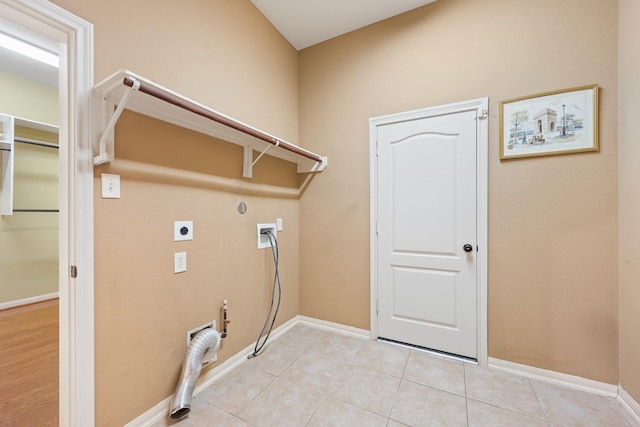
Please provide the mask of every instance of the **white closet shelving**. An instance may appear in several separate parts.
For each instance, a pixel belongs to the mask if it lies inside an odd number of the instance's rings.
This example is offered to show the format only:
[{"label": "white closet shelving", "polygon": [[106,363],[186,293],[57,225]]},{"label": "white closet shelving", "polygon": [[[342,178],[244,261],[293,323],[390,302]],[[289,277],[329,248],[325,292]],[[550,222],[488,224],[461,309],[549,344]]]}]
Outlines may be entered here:
[{"label": "white closet shelving", "polygon": [[[251,179],[253,167],[262,155],[266,154],[296,163],[298,173],[319,172],[327,166],[327,158],[248,125],[170,90],[160,85],[126,70],[121,70],[94,87],[96,119],[99,132],[99,153],[94,159],[94,165],[100,165],[114,160],[114,127],[124,108],[239,145],[244,148],[243,167],[243,176]],[[260,152],[259,156],[254,160],[254,151]]]},{"label": "white closet shelving", "polygon": [[[2,173],[1,180],[2,196],[0,208],[0,215],[13,215],[14,211],[13,201],[14,179],[14,167],[15,145],[17,139],[15,133],[15,128],[18,126],[45,131],[51,133],[58,134],[58,127],[53,125],[26,119],[4,114],[0,114],[0,151],[2,154]],[[21,138],[19,142],[24,142],[37,145],[42,145],[56,148],[56,144],[51,144],[44,142],[40,142]],[[22,211],[50,211],[52,210],[25,209]]]}]

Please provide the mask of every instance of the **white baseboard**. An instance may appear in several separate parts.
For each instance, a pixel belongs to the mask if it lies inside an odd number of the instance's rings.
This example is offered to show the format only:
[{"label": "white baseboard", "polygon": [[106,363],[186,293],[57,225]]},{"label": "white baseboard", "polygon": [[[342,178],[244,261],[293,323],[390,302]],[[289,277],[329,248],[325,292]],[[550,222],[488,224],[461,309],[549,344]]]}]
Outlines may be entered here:
[{"label": "white baseboard", "polygon": [[317,319],[305,316],[298,315],[294,320],[296,320],[296,324],[299,323],[309,326],[332,331],[345,335],[354,336],[360,338],[370,338],[370,331],[327,321]]},{"label": "white baseboard", "polygon": [[[196,384],[194,391],[194,396],[198,394],[240,365],[247,361],[247,356],[253,352],[255,343],[254,342],[233,356],[201,376]],[[171,401],[173,396],[170,396],[124,426],[127,427],[145,427],[149,426],[165,417],[169,416]],[[320,326],[320,321],[315,322],[307,318],[303,321],[299,315],[273,330],[269,338],[271,343],[276,340],[285,333],[299,323]],[[327,325],[322,327],[328,328]]]},{"label": "white baseboard", "polygon": [[489,358],[489,367],[496,370],[512,374],[514,374],[573,389],[596,394],[608,397],[614,397],[619,402],[626,412],[627,417],[640,424],[640,405],[619,385],[614,385],[587,379],[571,375],[515,363],[493,358]]},{"label": "white baseboard", "polygon": [[610,397],[617,397],[618,393],[618,386],[571,375],[520,364],[515,363],[499,359],[489,358],[489,367],[496,370],[527,377],[569,388]]},{"label": "white baseboard", "polygon": [[640,404],[633,399],[624,389],[620,384],[618,390],[618,395],[617,399],[620,404],[624,407],[630,417],[634,420],[640,425]]},{"label": "white baseboard", "polygon": [[0,303],[0,310],[3,310],[17,307],[25,305],[28,305],[40,302],[59,298],[59,293],[57,292],[52,293],[30,297],[18,300]]}]

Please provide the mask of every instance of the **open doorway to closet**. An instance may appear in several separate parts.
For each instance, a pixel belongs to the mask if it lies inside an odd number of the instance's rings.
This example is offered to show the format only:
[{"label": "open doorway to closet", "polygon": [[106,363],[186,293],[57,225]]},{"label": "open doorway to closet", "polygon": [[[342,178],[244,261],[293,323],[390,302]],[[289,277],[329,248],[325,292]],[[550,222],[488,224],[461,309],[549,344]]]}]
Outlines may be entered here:
[{"label": "open doorway to closet", "polygon": [[59,147],[58,44],[52,40],[6,19],[0,17],[0,94],[0,119],[2,147],[2,183],[0,190],[2,197],[0,229],[0,268],[3,278],[0,288],[0,340],[4,343],[0,349],[0,370],[4,372],[0,394],[3,416],[11,425],[58,425],[59,315],[59,209],[58,205],[59,183]]},{"label": "open doorway to closet", "polygon": [[[27,44],[58,54],[59,67],[50,86],[58,98],[53,107],[39,97],[35,102],[24,92],[45,76],[22,63],[21,71],[2,69],[2,76],[10,82],[3,93],[6,103],[2,125],[2,234],[2,257],[14,256],[12,266],[2,270],[3,278],[0,282],[5,290],[3,307],[9,311],[23,309],[10,328],[4,328],[2,361],[11,366],[3,369],[2,389],[9,388],[9,397],[0,404],[4,420],[13,425],[94,425],[93,332],[93,182],[89,108],[93,83],[93,30],[90,24],[51,3],[37,0],[0,0],[0,32]],[[31,355],[20,352],[35,344],[40,351]],[[45,306],[39,320],[30,319],[41,305]],[[20,380],[10,384],[8,380],[15,370]],[[9,282],[20,282],[19,290],[11,289]],[[44,116],[43,108],[56,112],[51,116]],[[25,54],[27,48],[22,45],[16,49]],[[8,67],[6,56],[0,63]],[[17,107],[28,99],[27,106]],[[27,333],[23,330],[31,322]]]}]

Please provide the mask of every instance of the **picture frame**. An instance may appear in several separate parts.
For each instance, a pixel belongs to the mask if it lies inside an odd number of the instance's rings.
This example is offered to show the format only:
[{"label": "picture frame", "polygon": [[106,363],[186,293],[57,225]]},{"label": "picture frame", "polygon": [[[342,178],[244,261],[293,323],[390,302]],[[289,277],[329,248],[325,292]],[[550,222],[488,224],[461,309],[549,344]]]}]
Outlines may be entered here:
[{"label": "picture frame", "polygon": [[506,100],[500,102],[500,160],[594,151],[599,151],[598,132],[598,84],[547,92]]}]

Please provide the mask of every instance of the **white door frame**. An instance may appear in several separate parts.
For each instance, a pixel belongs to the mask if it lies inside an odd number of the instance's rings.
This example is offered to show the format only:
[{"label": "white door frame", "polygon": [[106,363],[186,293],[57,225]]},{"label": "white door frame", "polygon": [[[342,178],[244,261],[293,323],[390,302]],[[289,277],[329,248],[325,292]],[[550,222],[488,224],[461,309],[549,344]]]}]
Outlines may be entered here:
[{"label": "white door frame", "polygon": [[371,298],[370,307],[370,339],[378,339],[378,315],[377,311],[378,289],[377,228],[378,215],[377,210],[378,173],[377,164],[377,127],[402,121],[413,120],[436,114],[447,114],[478,109],[477,144],[477,175],[476,179],[477,187],[477,273],[477,317],[477,360],[480,365],[486,366],[488,362],[487,335],[487,270],[488,246],[487,242],[488,228],[488,98],[479,98],[472,100],[371,118],[369,122],[370,146],[370,294]]},{"label": "white door frame", "polygon": [[[0,0],[0,15],[13,21],[22,26],[40,33],[58,42],[60,59],[59,78],[60,142],[59,159],[59,272],[60,316],[59,353],[60,357],[59,374],[59,426],[93,426],[95,422],[94,397],[94,332],[93,201],[93,153],[91,139],[90,102],[93,83],[93,25],[51,3],[38,0]],[[77,276],[72,278],[71,267],[77,270]]]}]

